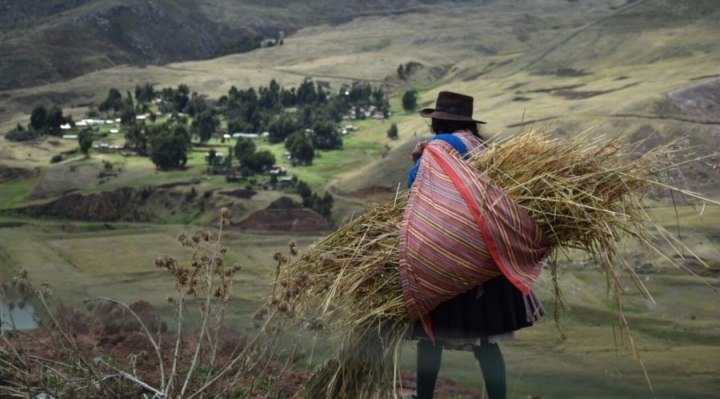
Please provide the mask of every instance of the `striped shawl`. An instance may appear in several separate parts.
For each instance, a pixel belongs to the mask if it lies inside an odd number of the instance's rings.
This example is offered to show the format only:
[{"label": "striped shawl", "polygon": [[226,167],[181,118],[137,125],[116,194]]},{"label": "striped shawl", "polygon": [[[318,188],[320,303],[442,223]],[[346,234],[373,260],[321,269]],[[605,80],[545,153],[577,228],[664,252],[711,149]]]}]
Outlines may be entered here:
[{"label": "striped shawl", "polygon": [[542,270],[542,261],[551,248],[543,233],[529,216],[486,177],[484,173],[469,166],[452,146],[444,141],[433,140],[425,148],[416,179],[411,188],[409,199],[400,228],[399,263],[403,295],[411,320],[421,319],[429,337],[433,338],[430,312],[441,303],[502,274],[526,295]]}]

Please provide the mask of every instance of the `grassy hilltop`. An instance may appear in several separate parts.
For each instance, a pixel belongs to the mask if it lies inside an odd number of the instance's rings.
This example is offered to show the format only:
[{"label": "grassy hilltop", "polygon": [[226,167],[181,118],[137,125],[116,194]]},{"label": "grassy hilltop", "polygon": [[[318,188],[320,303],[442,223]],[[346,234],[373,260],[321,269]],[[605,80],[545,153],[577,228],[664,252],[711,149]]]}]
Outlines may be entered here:
[{"label": "grassy hilltop", "polygon": [[[475,117],[489,122],[483,130],[488,137],[500,137],[556,120],[557,135],[571,135],[592,127],[601,134],[660,143],[678,137],[702,159],[683,170],[689,186],[715,199],[720,198],[717,148],[720,143],[720,25],[720,5],[710,0],[569,1],[565,0],[353,2],[219,1],[192,0],[153,2],[54,1],[31,7],[22,1],[0,1],[7,13],[0,16],[0,77],[0,134],[27,121],[35,104],[58,105],[79,120],[90,103],[99,104],[112,86],[122,93],[148,81],[159,88],[183,84],[215,101],[232,87],[259,87],[274,79],[284,87],[296,87],[307,78],[329,82],[332,91],[358,80],[387,90],[393,115],[387,120],[351,121],[359,130],[344,137],[343,150],[323,151],[312,166],[293,166],[285,158],[282,144],[259,144],[277,155],[278,162],[322,195],[326,190],[334,195],[333,222],[335,226],[367,204],[390,198],[403,185],[413,145],[429,135],[425,120],[401,109],[400,98],[405,90],[418,89],[420,107],[431,106],[439,90],[454,90],[475,96]],[[187,171],[158,172],[147,158],[94,153],[50,165],[51,156],[77,147],[77,141],[54,139],[15,144],[0,137],[0,230],[0,276],[7,280],[24,268],[39,280],[47,280],[73,304],[86,297],[111,296],[126,302],[142,297],[169,314],[166,298],[174,284],[151,265],[157,254],[187,257],[173,237],[216,223],[215,210],[223,205],[232,208],[234,225],[286,195],[298,199],[295,193],[258,189],[238,195],[245,187],[205,173],[204,147],[191,150]],[[656,303],[633,294],[625,311],[657,398],[710,398],[720,389],[716,376],[720,366],[720,324],[717,317],[720,248],[717,206],[697,214],[683,199],[658,196],[652,204],[658,217],[711,265],[710,271],[689,263],[706,281],[666,268],[658,257],[628,249],[627,260],[637,268]],[[563,262],[562,283],[569,306],[560,322],[568,339],[562,341],[551,317],[504,345],[512,397],[581,398],[653,397],[639,364],[616,338],[612,326],[615,310],[605,296],[605,279],[578,253]],[[229,260],[246,266],[237,276],[231,321],[242,327],[271,289],[274,253],[296,238],[301,249],[320,237],[316,235],[258,235],[231,229],[225,236]],[[121,214],[117,222],[92,222],[75,209],[81,195],[129,205],[138,215]],[[269,38],[284,29],[284,45],[210,59],[239,33],[259,33]],[[479,372],[467,353],[447,352],[441,374],[479,391]],[[64,199],[64,212],[39,217],[37,210]],[[550,282],[542,279],[536,289],[548,307],[552,304]],[[414,74],[399,80],[397,67],[412,62],[422,65]],[[104,159],[122,171],[100,184]],[[398,123],[399,140],[391,140],[385,135],[390,123]],[[413,368],[414,350],[410,345],[404,354],[406,367]],[[129,17],[146,16],[157,22],[152,28]],[[109,135],[108,142],[123,144],[121,135]],[[219,149],[227,147],[216,138],[209,143]],[[141,201],[142,190],[152,188],[152,195]],[[159,34],[164,40],[142,43]]]}]

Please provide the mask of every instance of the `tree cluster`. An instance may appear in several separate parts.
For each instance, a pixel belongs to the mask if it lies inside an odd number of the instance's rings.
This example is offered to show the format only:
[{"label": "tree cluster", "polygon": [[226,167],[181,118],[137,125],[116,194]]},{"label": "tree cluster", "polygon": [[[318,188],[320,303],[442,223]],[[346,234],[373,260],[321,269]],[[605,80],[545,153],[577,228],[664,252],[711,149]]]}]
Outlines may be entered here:
[{"label": "tree cluster", "polygon": [[61,125],[68,123],[74,124],[71,116],[64,116],[62,109],[56,106],[51,107],[48,111],[43,105],[38,105],[33,110],[31,114],[30,123],[29,127],[40,134],[61,135]]},{"label": "tree cluster", "polygon": [[94,117],[98,115],[98,111],[110,117],[119,117],[120,121],[122,125],[131,125],[135,123],[137,115],[149,112],[150,108],[150,104],[154,98],[155,92],[151,84],[147,83],[135,87],[135,98],[130,91],[127,91],[125,96],[116,88],[109,89],[107,96],[99,105],[96,112],[93,108],[88,113],[88,117]]},{"label": "tree cluster", "polygon": [[74,122],[71,115],[63,115],[63,110],[59,107],[54,105],[49,109],[42,105],[38,105],[33,108],[30,118],[30,122],[26,127],[21,124],[17,124],[15,128],[5,134],[5,139],[12,141],[28,141],[36,139],[46,135],[61,136],[62,132],[61,125],[68,124],[74,126]]},{"label": "tree cluster", "polygon": [[417,71],[423,68],[423,65],[419,63],[414,61],[407,62],[409,63],[399,65],[397,71],[397,75],[400,80],[406,80]]},{"label": "tree cluster", "polygon": [[404,93],[402,100],[402,106],[405,111],[414,111],[417,107],[417,90],[409,90]]},{"label": "tree cluster", "polygon": [[325,193],[323,197],[318,196],[317,194],[313,193],[308,184],[303,181],[299,181],[297,184],[297,191],[303,201],[303,206],[311,209],[330,221],[332,208],[334,201],[333,196],[328,192]]},{"label": "tree cluster", "polygon": [[8,140],[18,142],[29,141],[34,140],[42,136],[37,132],[33,129],[27,129],[18,123],[14,129],[6,133],[4,137]]},{"label": "tree cluster", "polygon": [[79,132],[78,137],[79,151],[87,157],[89,156],[89,152],[92,147],[93,141],[93,132],[91,128],[85,128]]},{"label": "tree cluster", "polygon": [[228,129],[230,133],[247,132],[267,132],[269,142],[274,143],[284,142],[294,161],[300,164],[311,164],[316,150],[329,150],[341,148],[343,144],[339,126],[343,116],[349,113],[351,109],[372,106],[386,113],[389,111],[389,103],[384,91],[364,83],[358,83],[351,85],[343,85],[337,93],[331,93],[315,82],[307,79],[296,88],[286,89],[273,79],[267,87],[251,88],[244,90],[233,87],[218,102],[218,113],[223,113],[228,121]]},{"label": "tree cluster", "polygon": [[[238,89],[234,86],[212,106],[206,102],[205,97],[191,91],[187,85],[181,83],[177,88],[167,87],[157,92],[149,82],[135,87],[134,96],[128,91],[125,97],[115,88],[110,89],[106,98],[99,107],[99,111],[119,114],[125,129],[126,145],[141,155],[150,156],[154,163],[161,169],[183,166],[186,161],[191,135],[198,136],[200,143],[208,143],[220,125],[220,116],[225,116],[229,133],[246,132],[267,132],[268,141],[272,143],[284,142],[295,164],[312,164],[316,150],[329,150],[342,148],[343,143],[338,124],[351,109],[372,106],[385,112],[389,112],[389,102],[384,92],[365,83],[343,85],[337,93],[331,93],[309,78],[296,88],[284,89],[274,78],[268,85],[256,88]],[[268,151],[258,151],[251,139],[239,138],[231,152],[244,174],[259,173],[273,166],[276,158]],[[140,112],[147,112],[155,99],[160,99],[157,106],[163,113],[173,113],[169,123],[161,126],[149,126],[135,116]],[[187,114],[193,118],[190,127],[186,127],[186,117],[180,113]],[[223,161],[228,167],[232,166],[232,156]],[[159,145],[170,145],[170,149],[160,149]],[[150,120],[154,122],[154,114],[150,113]]]},{"label": "tree cluster", "polygon": [[241,36],[234,42],[225,45],[217,52],[216,56],[222,56],[231,54],[242,53],[248,52],[260,48],[264,40],[262,36],[255,34],[246,34]]},{"label": "tree cluster", "polygon": [[187,153],[190,147],[190,135],[184,124],[177,124],[167,123],[165,124],[149,127],[149,138],[148,142],[151,150],[150,159],[159,169],[170,169],[184,167],[187,161]]},{"label": "tree cluster", "polygon": [[132,149],[142,156],[150,156],[151,161],[155,164],[158,169],[168,169],[184,167],[187,161],[187,154],[191,146],[190,133],[184,123],[176,121],[169,121],[160,125],[147,125],[144,123],[135,123],[128,127],[125,134],[126,142],[126,147]]},{"label": "tree cluster", "polygon": [[220,123],[219,119],[209,110],[205,110],[195,116],[191,126],[194,134],[198,136],[201,143],[207,143],[212,137]]},{"label": "tree cluster", "polygon": [[237,141],[234,148],[234,155],[239,163],[241,172],[245,175],[249,175],[262,172],[272,167],[276,161],[275,157],[269,150],[258,150],[254,141],[248,138],[240,137]]},{"label": "tree cluster", "polygon": [[393,122],[387,132],[387,137],[393,140],[397,140],[399,137],[399,132],[396,124],[394,123]]}]

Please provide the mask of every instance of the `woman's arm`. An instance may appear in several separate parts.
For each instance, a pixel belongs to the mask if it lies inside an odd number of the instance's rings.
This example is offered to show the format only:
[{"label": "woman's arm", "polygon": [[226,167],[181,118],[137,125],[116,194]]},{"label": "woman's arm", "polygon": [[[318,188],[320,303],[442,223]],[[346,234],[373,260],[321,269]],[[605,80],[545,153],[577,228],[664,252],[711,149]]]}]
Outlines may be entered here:
[{"label": "woman's arm", "polygon": [[417,143],[411,154],[411,157],[414,163],[414,165],[410,170],[408,174],[407,184],[409,189],[411,187],[416,177],[417,173],[420,163],[420,159],[425,148],[427,144],[427,141],[422,141]]}]

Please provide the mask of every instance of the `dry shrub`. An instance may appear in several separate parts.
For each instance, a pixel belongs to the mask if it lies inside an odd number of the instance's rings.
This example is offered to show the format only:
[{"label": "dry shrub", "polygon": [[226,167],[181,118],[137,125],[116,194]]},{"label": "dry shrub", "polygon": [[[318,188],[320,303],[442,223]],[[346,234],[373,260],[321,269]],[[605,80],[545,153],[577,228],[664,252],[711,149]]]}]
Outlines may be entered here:
[{"label": "dry shrub", "polygon": [[275,309],[267,309],[262,316],[255,336],[247,338],[229,330],[225,323],[235,274],[241,270],[240,265],[226,265],[224,254],[229,250],[221,244],[223,228],[229,224],[230,214],[226,208],[220,211],[220,227],[217,232],[199,231],[191,236],[180,235],[177,241],[189,249],[190,255],[186,263],[167,256],[158,256],[154,262],[156,267],[166,270],[175,283],[176,293],[167,299],[175,308],[174,332],[169,333],[167,324],[159,318],[153,307],[148,302],[140,301],[127,305],[110,298],[86,299],[84,303],[92,313],[86,314],[65,306],[52,295],[49,284],[33,285],[25,270],[14,280],[12,287],[4,285],[0,293],[0,303],[12,296],[23,302],[33,301],[40,328],[33,331],[0,331],[0,396],[24,398],[45,395],[55,397],[151,397],[156,398],[251,397],[257,393],[258,382],[273,365],[279,334],[269,334],[264,327],[279,314]]}]

